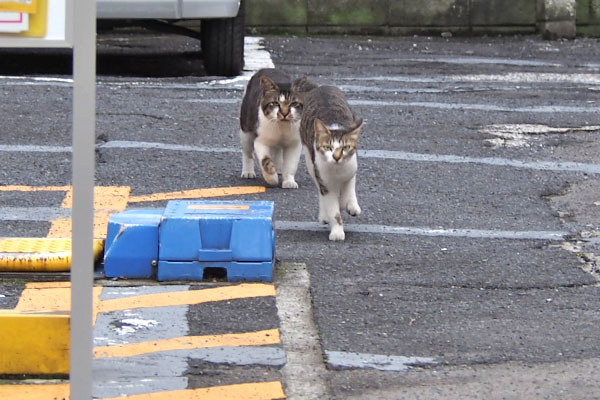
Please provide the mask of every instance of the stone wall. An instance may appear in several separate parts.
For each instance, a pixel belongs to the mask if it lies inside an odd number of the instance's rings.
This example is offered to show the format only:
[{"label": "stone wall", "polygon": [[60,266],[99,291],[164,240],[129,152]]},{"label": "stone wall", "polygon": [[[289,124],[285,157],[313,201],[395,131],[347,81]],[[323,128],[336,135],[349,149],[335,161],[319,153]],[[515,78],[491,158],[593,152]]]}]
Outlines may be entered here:
[{"label": "stone wall", "polygon": [[[260,32],[324,33],[337,32],[356,34],[399,34],[438,33],[447,31],[457,34],[532,33],[540,32],[549,36],[570,37],[575,34],[598,35],[600,31],[600,0],[404,0],[246,0],[246,19],[248,27],[252,30]],[[556,33],[552,29],[559,29]]]}]

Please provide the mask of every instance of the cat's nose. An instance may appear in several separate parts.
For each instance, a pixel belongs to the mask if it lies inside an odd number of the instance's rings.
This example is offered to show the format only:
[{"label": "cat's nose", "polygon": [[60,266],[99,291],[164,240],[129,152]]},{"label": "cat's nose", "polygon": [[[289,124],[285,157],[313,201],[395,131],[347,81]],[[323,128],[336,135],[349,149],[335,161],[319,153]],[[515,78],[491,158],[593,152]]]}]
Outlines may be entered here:
[{"label": "cat's nose", "polygon": [[342,153],[341,149],[336,149],[338,150],[334,151],[332,155],[335,161],[338,162],[342,157]]}]

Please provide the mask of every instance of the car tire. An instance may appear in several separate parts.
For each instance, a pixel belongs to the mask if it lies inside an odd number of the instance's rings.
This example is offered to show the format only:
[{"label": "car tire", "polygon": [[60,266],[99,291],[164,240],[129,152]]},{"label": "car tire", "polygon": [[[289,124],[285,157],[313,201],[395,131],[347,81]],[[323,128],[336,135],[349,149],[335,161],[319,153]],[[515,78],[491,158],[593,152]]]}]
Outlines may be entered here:
[{"label": "car tire", "polygon": [[244,64],[244,42],[245,20],[245,1],[241,0],[238,14],[235,18],[213,19],[201,20],[201,44],[204,61],[204,66],[206,71],[209,75],[230,76],[239,75],[243,68]]}]

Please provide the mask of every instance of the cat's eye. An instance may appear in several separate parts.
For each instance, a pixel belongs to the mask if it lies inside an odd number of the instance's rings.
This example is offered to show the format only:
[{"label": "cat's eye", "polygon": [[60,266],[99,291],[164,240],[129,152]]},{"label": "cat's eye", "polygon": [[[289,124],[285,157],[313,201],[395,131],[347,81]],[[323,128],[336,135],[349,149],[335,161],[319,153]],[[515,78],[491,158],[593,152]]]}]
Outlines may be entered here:
[{"label": "cat's eye", "polygon": [[351,151],[352,147],[349,145],[344,145],[343,147],[343,151],[347,152]]},{"label": "cat's eye", "polygon": [[270,102],[268,105],[269,107],[274,108],[279,106],[279,103],[277,102]]},{"label": "cat's eye", "polygon": [[323,145],[322,148],[324,151],[329,151],[331,150],[331,146],[329,145]]},{"label": "cat's eye", "polygon": [[298,102],[292,102],[291,105],[291,107],[295,108],[299,108],[303,106]]}]

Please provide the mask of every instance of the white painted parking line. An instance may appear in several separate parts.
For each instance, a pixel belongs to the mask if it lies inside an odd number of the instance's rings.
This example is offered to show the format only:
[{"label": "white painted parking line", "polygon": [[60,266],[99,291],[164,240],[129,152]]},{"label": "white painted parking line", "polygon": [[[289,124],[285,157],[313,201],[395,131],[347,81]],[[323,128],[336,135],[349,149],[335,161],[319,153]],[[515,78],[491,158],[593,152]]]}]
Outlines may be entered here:
[{"label": "white painted parking line", "polygon": [[398,62],[437,63],[467,65],[480,65],[484,64],[493,65],[502,65],[534,67],[562,67],[564,64],[539,60],[514,59],[490,57],[478,57],[476,56],[466,57],[431,56],[433,57],[408,58],[404,59],[394,59]]},{"label": "white painted parking line", "polygon": [[72,152],[72,146],[62,146],[40,145],[12,145],[0,144],[0,152],[11,152],[18,153],[16,152],[35,153],[39,152],[44,153],[67,153]]},{"label": "white painted parking line", "polygon": [[600,112],[600,107],[586,107],[563,105],[546,105],[522,107],[510,107],[497,105],[483,104],[462,103],[422,102],[389,101],[381,100],[356,100],[349,99],[350,105],[380,107],[406,107],[429,108],[445,110],[466,110],[475,111],[498,112],[527,113],[592,113],[596,114]]},{"label": "white painted parking line", "polygon": [[[582,172],[592,174],[600,174],[600,164],[595,164],[561,161],[526,161],[493,157],[480,158],[451,155],[428,154],[399,151],[379,150],[369,150],[359,150],[359,156],[366,158],[388,159],[405,161],[464,164],[479,164],[526,169],[543,170],[559,172]],[[210,147],[181,145],[153,142],[119,141],[112,141],[96,146],[100,148],[125,149],[153,149],[177,151],[203,152],[214,153],[239,153],[241,149],[224,147],[214,148]]]},{"label": "white painted parking line", "polygon": [[98,148],[109,149],[152,149],[176,151],[202,152],[215,153],[233,153],[240,152],[242,149],[222,147],[217,148],[213,147],[182,145],[164,143],[154,142],[123,141],[110,141],[97,146]]},{"label": "white painted parking line", "polygon": [[[477,238],[488,239],[529,240],[563,241],[570,233],[566,231],[521,231],[499,230],[466,229],[448,228],[407,227],[372,224],[347,224],[344,229],[349,232],[376,234],[390,234],[412,236],[432,236]],[[0,220],[38,221],[42,222],[59,215],[64,216],[65,209],[43,207],[41,213],[36,207],[26,208],[19,208],[19,214],[13,212],[11,207],[2,207],[0,211]],[[274,224],[276,230],[293,231],[299,231],[324,232],[328,231],[328,227],[313,221],[295,221],[277,220]]]},{"label": "white painted parking line", "polygon": [[367,158],[395,159],[405,161],[463,164],[479,164],[503,167],[508,167],[559,172],[582,172],[592,174],[600,174],[600,164],[583,163],[564,161],[527,161],[494,157],[471,157],[451,155],[414,153],[399,151],[373,150],[359,150],[359,156]]},{"label": "white painted parking line", "polygon": [[[600,164],[563,161],[530,161],[510,159],[495,157],[471,157],[452,155],[421,153],[387,150],[375,150],[363,149],[359,151],[359,156],[365,158],[388,159],[393,160],[436,163],[469,164],[479,164],[495,166],[558,172],[581,172],[591,174],[600,174]],[[239,153],[242,149],[231,147],[214,147],[183,145],[156,142],[122,141],[115,140],[97,145],[98,149],[150,149],[189,152],[224,153]],[[0,147],[0,152],[22,152],[27,151],[21,146],[4,145]],[[47,150],[51,153],[56,152],[71,152],[71,147],[49,146]],[[31,152],[44,152],[47,146],[31,146],[36,149]]]},{"label": "white painted parking line", "polygon": [[[563,241],[570,232],[562,231],[517,231],[495,230],[440,228],[410,227],[370,224],[348,224],[343,226],[346,232],[366,233],[375,234],[391,234],[413,236],[448,237],[458,237],[484,239],[527,240]],[[317,222],[301,221],[291,221],[279,220],[275,222],[275,229],[279,230],[329,232],[329,228]]]},{"label": "white painted parking line", "polygon": [[351,81],[373,81],[392,82],[415,83],[437,83],[460,82],[474,82],[478,83],[489,82],[497,82],[511,84],[520,84],[524,83],[533,84],[544,84],[548,83],[555,84],[565,84],[600,85],[600,75],[595,73],[571,73],[567,72],[563,73],[513,72],[504,74],[475,74],[453,75],[416,77],[409,75],[363,76],[350,76],[341,78],[342,80]]}]

